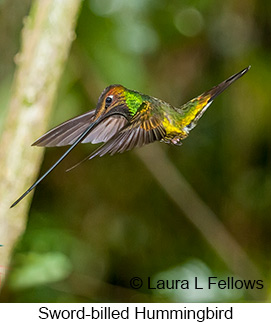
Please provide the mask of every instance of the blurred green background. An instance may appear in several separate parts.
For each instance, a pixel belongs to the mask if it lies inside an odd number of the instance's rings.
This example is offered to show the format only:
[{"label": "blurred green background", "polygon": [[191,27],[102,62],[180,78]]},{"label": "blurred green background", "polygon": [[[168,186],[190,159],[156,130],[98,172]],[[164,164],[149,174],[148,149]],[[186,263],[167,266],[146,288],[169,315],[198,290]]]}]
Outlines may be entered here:
[{"label": "blurred green background", "polygon": [[[36,189],[25,234],[17,246],[11,265],[12,269],[1,295],[1,302],[137,302],[150,301],[187,302],[270,301],[271,189],[271,154],[270,109],[271,1],[244,0],[236,1],[193,0],[189,1],[163,0],[84,0],[76,31],[77,37],[73,44],[61,85],[50,126],[54,126],[71,117],[95,108],[98,97],[105,86],[115,83],[158,97],[175,105],[180,105],[247,66],[253,65],[250,71],[217,99],[181,148],[160,144],[170,159],[203,200],[219,218],[257,265],[262,276],[250,278],[264,280],[264,288],[253,295],[243,290],[230,291],[217,289],[198,292],[178,290],[148,290],[146,284],[139,290],[132,290],[129,285],[131,277],[138,276],[146,282],[147,277],[170,279],[189,279],[196,276],[203,280],[210,276],[238,278],[213,250],[194,226],[189,222],[157,183],[134,151],[112,157],[106,156],[85,163],[69,174],[64,171],[94,149],[91,144],[81,145]],[[29,0],[0,0],[0,127],[2,127],[8,103],[14,68],[14,57],[20,47],[20,31],[31,4]],[[51,148],[46,151],[41,173],[48,169],[66,148]]]}]

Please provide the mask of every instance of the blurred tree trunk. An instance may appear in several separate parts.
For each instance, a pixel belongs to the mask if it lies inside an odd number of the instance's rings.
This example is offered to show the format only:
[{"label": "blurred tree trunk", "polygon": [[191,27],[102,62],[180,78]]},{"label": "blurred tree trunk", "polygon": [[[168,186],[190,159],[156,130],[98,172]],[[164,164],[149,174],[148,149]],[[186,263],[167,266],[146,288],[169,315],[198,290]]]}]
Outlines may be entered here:
[{"label": "blurred tree trunk", "polygon": [[1,148],[0,153],[0,245],[0,266],[8,267],[15,243],[25,230],[27,215],[30,205],[30,195],[14,208],[10,209],[11,203],[31,185],[38,173],[44,149],[38,148],[30,148],[29,145],[46,130],[57,88],[68,54],[71,44],[75,36],[74,29],[82,0],[35,0],[33,4],[29,15],[25,20],[25,25],[22,32],[22,40],[21,51],[16,56],[17,69],[14,78],[11,100],[8,114],[0,144]]}]

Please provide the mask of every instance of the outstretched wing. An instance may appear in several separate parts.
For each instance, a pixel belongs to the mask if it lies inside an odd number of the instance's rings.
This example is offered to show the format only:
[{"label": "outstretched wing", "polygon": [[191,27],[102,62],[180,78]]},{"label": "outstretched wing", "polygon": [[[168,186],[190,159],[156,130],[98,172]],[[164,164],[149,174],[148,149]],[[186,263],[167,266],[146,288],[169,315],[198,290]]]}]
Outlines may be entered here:
[{"label": "outstretched wing", "polygon": [[[84,114],[71,119],[63,123],[49,131],[42,136],[31,145],[34,146],[43,146],[48,147],[59,146],[72,145],[75,141],[87,128],[94,120],[95,110],[93,110]],[[109,117],[98,124],[86,137],[81,143],[98,143],[107,141],[127,123],[127,120],[123,117],[119,115],[116,115]]]},{"label": "outstretched wing", "polygon": [[125,151],[151,143],[155,141],[160,141],[165,135],[165,130],[163,127],[161,120],[158,115],[153,113],[149,103],[144,103],[140,111],[132,118],[130,122],[126,125],[118,132],[107,142],[100,147],[89,156],[87,157],[90,159],[96,156],[103,156],[106,154],[114,155],[116,153],[122,153]]},{"label": "outstretched wing", "polygon": [[93,153],[89,157],[88,159],[92,159],[96,156],[103,156],[106,154],[115,155],[113,154],[120,153],[130,150],[136,147],[140,147],[147,144],[151,143],[155,141],[160,141],[165,134],[163,127],[153,117],[152,124],[153,127],[148,129],[144,128],[139,124],[130,124],[126,126],[118,133],[107,142],[100,147]]},{"label": "outstretched wing", "polygon": [[147,144],[163,139],[166,134],[165,130],[162,124],[161,119],[157,114],[153,114],[149,105],[144,103],[144,105],[141,110],[132,118],[130,122],[123,126],[123,128],[119,131],[109,140],[102,145],[84,159],[75,165],[68,169],[68,171],[74,168],[80,164],[87,159],[91,159],[97,156],[103,156],[107,154],[113,155],[117,153],[122,153],[126,151],[130,150],[136,147],[140,147]]}]

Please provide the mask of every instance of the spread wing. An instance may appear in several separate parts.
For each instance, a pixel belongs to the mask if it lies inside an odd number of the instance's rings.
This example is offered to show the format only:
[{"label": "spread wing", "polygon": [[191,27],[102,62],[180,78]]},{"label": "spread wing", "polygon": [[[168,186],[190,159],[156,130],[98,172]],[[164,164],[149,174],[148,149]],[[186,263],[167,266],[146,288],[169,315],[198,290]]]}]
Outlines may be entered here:
[{"label": "spread wing", "polygon": [[[93,110],[84,114],[71,119],[63,123],[49,131],[42,136],[31,145],[36,146],[43,146],[48,147],[59,146],[72,145],[75,141],[87,128],[94,120],[95,110]],[[106,142],[120,130],[128,122],[125,118],[119,115],[114,115],[104,120],[91,131],[81,143],[93,143]]]},{"label": "spread wing", "polygon": [[87,159],[91,159],[97,156],[103,156],[107,154],[113,155],[117,153],[122,153],[125,151],[131,150],[135,147],[140,147],[147,144],[163,139],[166,134],[161,121],[162,119],[158,116],[151,113],[150,109],[144,108],[143,112],[139,111],[128,123],[106,142],[80,162],[68,169],[68,171],[74,168],[80,164]]},{"label": "spread wing", "polygon": [[165,132],[162,126],[153,118],[152,121],[152,127],[148,129],[144,128],[140,123],[135,124],[133,123],[127,125],[122,129],[113,137],[107,142],[100,147],[87,158],[91,159],[97,156],[103,156],[106,154],[114,155],[116,153],[122,153],[125,151],[131,150],[135,147],[140,147],[147,144],[151,143],[155,141],[159,141],[165,136]]}]

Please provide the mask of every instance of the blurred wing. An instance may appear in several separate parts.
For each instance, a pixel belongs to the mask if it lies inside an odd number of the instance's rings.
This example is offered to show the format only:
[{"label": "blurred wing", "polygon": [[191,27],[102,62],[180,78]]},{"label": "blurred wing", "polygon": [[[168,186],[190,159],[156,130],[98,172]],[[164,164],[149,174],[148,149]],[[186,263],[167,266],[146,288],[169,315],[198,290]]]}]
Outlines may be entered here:
[{"label": "blurred wing", "polygon": [[91,159],[97,156],[103,156],[107,154],[113,155],[117,153],[122,153],[125,151],[131,150],[135,147],[140,147],[147,144],[151,143],[155,141],[159,141],[163,138],[165,134],[165,130],[163,129],[162,125],[158,124],[153,128],[147,130],[139,125],[130,124],[126,126],[118,133],[107,142],[100,147],[87,158]]},{"label": "blurred wing", "polygon": [[121,129],[125,126],[128,122],[126,118],[120,115],[114,115],[112,116],[107,118],[97,125],[94,129],[82,142],[82,143],[86,143],[90,142],[94,144],[102,142],[106,142],[110,139]]},{"label": "blurred wing", "polygon": [[161,121],[157,116],[151,115],[149,114],[146,108],[143,115],[140,111],[135,115],[131,121],[127,124],[108,141],[106,142],[93,152],[81,161],[73,166],[66,171],[68,171],[76,167],[86,160],[91,159],[97,156],[101,157],[107,154],[113,155],[117,153],[122,153],[125,151],[131,150],[135,147],[140,147],[147,144],[151,143],[155,141],[159,141],[165,137],[166,133]]},{"label": "blurred wing", "polygon": [[[95,110],[93,110],[84,114],[71,119],[65,122],[54,128],[42,136],[31,145],[36,146],[43,146],[48,147],[59,146],[72,145],[75,141],[87,128],[94,120]],[[103,121],[94,128],[82,142],[83,143],[89,143],[87,142],[95,143],[104,142],[108,140],[126,124],[127,120],[121,116],[117,115],[108,118]]]},{"label": "blurred wing", "polygon": [[162,124],[161,119],[158,114],[153,113],[151,106],[148,102],[144,102],[142,106],[140,111],[132,118],[130,122],[126,125],[118,132],[107,142],[100,147],[89,156],[88,155],[88,159],[92,159],[96,156],[103,156],[106,154],[114,155],[116,153],[122,153],[125,151],[131,150],[135,147],[140,147],[146,144],[151,143],[155,141],[160,141],[166,134]]}]

